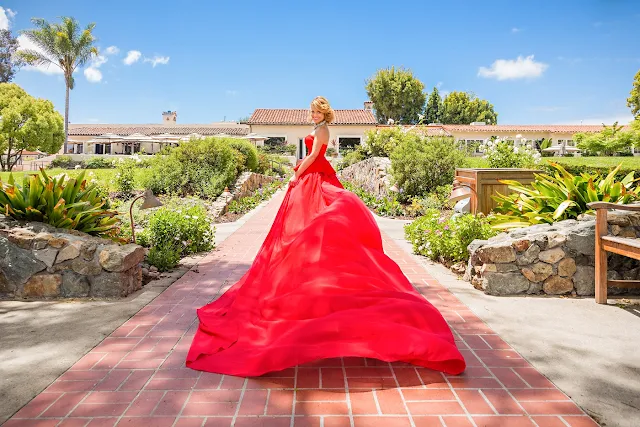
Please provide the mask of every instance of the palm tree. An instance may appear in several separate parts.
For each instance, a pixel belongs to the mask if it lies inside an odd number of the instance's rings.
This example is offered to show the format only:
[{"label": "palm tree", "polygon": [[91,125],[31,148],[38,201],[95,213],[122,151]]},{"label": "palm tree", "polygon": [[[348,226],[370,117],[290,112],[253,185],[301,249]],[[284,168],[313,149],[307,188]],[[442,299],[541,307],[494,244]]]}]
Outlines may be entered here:
[{"label": "palm tree", "polygon": [[32,18],[32,22],[36,28],[22,31],[25,36],[41,49],[41,51],[30,49],[18,51],[19,56],[28,64],[35,66],[52,64],[62,69],[65,79],[66,87],[65,110],[65,130],[64,153],[67,154],[69,103],[69,91],[74,88],[74,81],[73,74],[77,67],[81,67],[91,59],[91,55],[98,55],[98,49],[94,46],[95,38],[92,33],[95,26],[94,22],[90,24],[82,31],[77,21],[70,17],[62,17],[62,22],[51,24],[42,18]]}]

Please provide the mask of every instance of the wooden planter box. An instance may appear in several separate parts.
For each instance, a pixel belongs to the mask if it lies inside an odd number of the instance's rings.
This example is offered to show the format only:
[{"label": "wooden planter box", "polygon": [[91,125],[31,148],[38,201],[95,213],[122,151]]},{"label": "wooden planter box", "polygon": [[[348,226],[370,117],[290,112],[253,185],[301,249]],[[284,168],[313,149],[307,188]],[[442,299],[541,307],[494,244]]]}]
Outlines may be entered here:
[{"label": "wooden planter box", "polygon": [[460,184],[467,185],[476,192],[476,196],[472,194],[470,204],[470,212],[474,214],[481,212],[487,214],[496,207],[497,203],[490,197],[499,193],[507,195],[513,193],[506,185],[499,182],[498,180],[512,180],[520,182],[522,184],[529,184],[535,180],[534,173],[541,173],[541,171],[536,170],[509,168],[502,169],[482,168],[461,168],[456,170],[455,178]]}]

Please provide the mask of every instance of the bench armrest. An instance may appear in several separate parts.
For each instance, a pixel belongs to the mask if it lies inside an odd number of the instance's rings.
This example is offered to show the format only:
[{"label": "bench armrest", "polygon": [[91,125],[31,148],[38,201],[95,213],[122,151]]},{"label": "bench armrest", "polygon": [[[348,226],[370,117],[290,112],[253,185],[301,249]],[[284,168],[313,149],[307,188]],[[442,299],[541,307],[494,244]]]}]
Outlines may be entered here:
[{"label": "bench armrest", "polygon": [[627,211],[636,211],[640,212],[640,204],[619,204],[607,202],[592,202],[587,204],[589,208],[598,210],[600,209],[622,210]]}]

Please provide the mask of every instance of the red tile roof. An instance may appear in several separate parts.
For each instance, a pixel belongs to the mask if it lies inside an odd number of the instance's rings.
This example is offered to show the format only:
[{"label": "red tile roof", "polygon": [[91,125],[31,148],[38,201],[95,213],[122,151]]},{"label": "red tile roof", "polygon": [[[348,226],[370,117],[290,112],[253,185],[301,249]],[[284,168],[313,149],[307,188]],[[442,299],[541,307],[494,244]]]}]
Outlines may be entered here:
[{"label": "red tile roof", "polygon": [[[441,125],[441,127],[448,131],[459,132],[535,132],[566,133],[591,132],[598,132],[605,128],[601,125]],[[625,129],[629,127],[626,125]]]},{"label": "red tile roof", "polygon": [[126,124],[94,125],[76,124],[69,127],[69,136],[96,136],[108,133],[112,133],[123,136],[139,133],[146,135],[156,135],[166,133],[177,135],[188,135],[192,133],[197,133],[204,136],[208,136],[222,134],[226,134],[232,136],[243,136],[249,134],[249,127],[225,127],[206,125],[201,124],[168,126],[166,125],[144,125]]},{"label": "red tile roof", "polygon": [[[256,109],[247,123],[251,125],[309,125],[311,122],[309,116],[309,110],[303,109]],[[376,125],[377,122],[372,112],[368,110],[360,109],[362,110],[335,110],[335,119],[333,123],[339,125]]]}]

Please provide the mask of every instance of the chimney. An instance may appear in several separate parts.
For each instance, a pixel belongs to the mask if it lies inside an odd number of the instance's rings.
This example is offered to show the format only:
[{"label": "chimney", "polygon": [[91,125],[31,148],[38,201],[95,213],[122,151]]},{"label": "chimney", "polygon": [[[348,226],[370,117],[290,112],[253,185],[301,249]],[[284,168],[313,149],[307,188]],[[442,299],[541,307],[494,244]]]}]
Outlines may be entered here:
[{"label": "chimney", "polygon": [[364,109],[367,111],[372,111],[373,109],[374,103],[371,101],[365,101],[364,104]]},{"label": "chimney", "polygon": [[162,113],[162,121],[163,125],[176,125],[177,117],[177,111],[167,111]]}]

